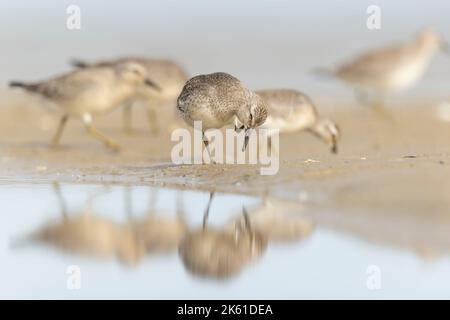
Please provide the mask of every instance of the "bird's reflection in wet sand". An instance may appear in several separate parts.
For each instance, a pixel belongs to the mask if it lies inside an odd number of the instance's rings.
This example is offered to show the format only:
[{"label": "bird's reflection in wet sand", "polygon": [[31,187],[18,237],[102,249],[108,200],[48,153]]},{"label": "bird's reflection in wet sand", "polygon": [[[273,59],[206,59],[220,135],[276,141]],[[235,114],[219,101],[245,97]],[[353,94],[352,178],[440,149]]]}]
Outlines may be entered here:
[{"label": "bird's reflection in wet sand", "polygon": [[204,215],[203,227],[199,230],[189,232],[179,248],[179,253],[187,270],[192,273],[198,276],[210,278],[228,278],[238,274],[246,265],[260,257],[265,251],[267,247],[267,239],[260,233],[252,229],[245,210],[243,209],[244,218],[246,223],[242,225],[237,225],[234,230],[215,230],[208,227],[207,223],[213,194],[211,193],[207,208]]},{"label": "bird's reflection in wet sand", "polygon": [[249,214],[245,207],[223,228],[215,229],[208,226],[208,219],[214,194],[211,193],[203,218],[203,225],[200,229],[189,231],[185,215],[185,207],[182,191],[176,191],[176,215],[172,215],[156,207],[158,189],[151,189],[150,202],[145,216],[134,214],[133,209],[132,188],[125,188],[125,212],[128,218],[123,222],[116,222],[104,215],[95,214],[92,210],[92,202],[100,195],[107,192],[106,188],[90,196],[82,212],[69,212],[59,185],[55,183],[54,189],[60,208],[61,219],[47,224],[14,242],[16,245],[33,244],[42,244],[53,247],[65,253],[93,258],[110,260],[115,259],[126,265],[135,266],[142,262],[145,257],[178,252],[185,268],[194,275],[206,278],[224,279],[236,276],[252,263],[258,261],[265,252],[269,242],[291,242],[303,240],[315,229],[310,219],[300,213],[302,207],[287,201],[265,197],[262,204],[249,208]]},{"label": "bird's reflection in wet sand", "polygon": [[14,242],[14,247],[22,246],[26,244],[42,244],[54,247],[66,253],[101,259],[116,258],[122,263],[133,266],[138,264],[143,260],[144,256],[153,254],[175,252],[187,232],[187,228],[184,216],[184,209],[181,192],[177,191],[177,214],[174,219],[157,213],[155,207],[157,196],[157,190],[153,190],[146,218],[134,218],[132,204],[132,191],[129,187],[125,189],[125,209],[128,218],[125,223],[117,223],[107,218],[92,213],[92,201],[107,190],[103,190],[91,196],[82,212],[68,212],[59,184],[54,183],[54,189],[59,205],[62,218],[55,222],[49,223],[28,235]]},{"label": "bird's reflection in wet sand", "polygon": [[95,198],[106,191],[92,195],[89,199],[83,211],[78,213],[69,213],[59,185],[55,183],[54,188],[60,207],[62,218],[55,222],[46,224],[17,242],[19,244],[32,243],[45,244],[56,248],[64,252],[74,254],[91,257],[107,259],[116,258],[121,262],[127,265],[135,265],[140,262],[145,252],[144,247],[137,237],[133,229],[130,224],[120,225],[108,219],[97,215],[92,212],[92,203]]}]

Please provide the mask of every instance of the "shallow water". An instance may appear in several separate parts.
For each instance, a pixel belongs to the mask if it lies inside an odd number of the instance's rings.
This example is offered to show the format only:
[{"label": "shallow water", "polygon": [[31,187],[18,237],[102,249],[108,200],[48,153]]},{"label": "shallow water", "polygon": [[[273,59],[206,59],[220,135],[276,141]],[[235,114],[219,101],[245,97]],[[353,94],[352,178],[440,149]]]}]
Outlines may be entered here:
[{"label": "shallow water", "polygon": [[[0,186],[0,199],[3,209],[0,215],[0,256],[2,262],[0,276],[0,298],[213,298],[288,298],[443,298],[449,296],[450,274],[450,261],[447,256],[425,261],[414,253],[393,247],[370,244],[343,231],[333,231],[305,205],[287,204],[280,200],[272,207],[273,215],[267,215],[278,222],[269,224],[278,228],[278,236],[284,237],[289,231],[289,226],[300,223],[302,229],[282,241],[271,234],[266,251],[237,271],[220,279],[194,274],[185,267],[176,247],[156,252],[149,250],[133,265],[114,255],[101,258],[67,251],[48,244],[22,240],[27,236],[50,223],[61,222],[65,211],[69,220],[86,213],[90,203],[90,215],[112,222],[121,227],[131,220],[141,221],[152,214],[158,219],[176,220],[180,212],[184,217],[188,233],[200,229],[209,197],[209,193],[154,188],[88,185],[67,185],[15,184]],[[209,213],[208,227],[226,231],[231,220],[242,218],[244,206],[256,231],[259,227],[252,217],[264,205],[260,199],[243,196],[215,194]],[[71,288],[71,266],[76,266],[80,272],[80,289]]]}]

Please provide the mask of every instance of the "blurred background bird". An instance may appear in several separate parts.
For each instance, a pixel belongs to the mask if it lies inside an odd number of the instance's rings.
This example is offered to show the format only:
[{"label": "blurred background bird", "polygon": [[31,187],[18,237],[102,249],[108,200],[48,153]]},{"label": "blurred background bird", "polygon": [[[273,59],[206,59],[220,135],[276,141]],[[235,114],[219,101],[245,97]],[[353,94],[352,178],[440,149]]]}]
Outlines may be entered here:
[{"label": "blurred background bird", "polygon": [[432,29],[429,28],[424,30],[414,39],[406,43],[373,50],[362,54],[348,62],[331,69],[315,69],[320,74],[334,77],[351,85],[355,88],[356,96],[359,102],[365,105],[372,105],[376,107],[383,107],[384,97],[389,94],[399,92],[411,87],[419,81],[425,72],[435,52],[440,49],[449,55],[449,48],[446,42]]},{"label": "blurred background bird", "polygon": [[107,113],[113,110],[130,98],[135,95],[140,86],[144,85],[159,88],[148,76],[147,70],[142,65],[129,61],[113,65],[100,65],[73,71],[43,82],[29,83],[10,81],[10,87],[19,87],[30,93],[36,94],[43,98],[51,105],[52,109],[62,114],[58,129],[52,140],[53,148],[59,145],[61,135],[69,117],[81,118],[88,133],[102,142],[108,147],[115,150],[120,149],[118,144],[98,131],[93,125],[92,120],[94,116]]},{"label": "blurred background bird", "polygon": [[[268,116],[261,128],[270,129],[278,129],[280,133],[287,133],[305,130],[313,134],[325,142],[330,148],[331,152],[337,153],[337,144],[340,137],[340,131],[337,125],[330,119],[319,116],[315,106],[311,100],[304,94],[298,91],[290,89],[271,89],[267,90],[259,90],[255,92],[264,99],[268,106]],[[270,150],[271,140],[270,133],[268,139]]]},{"label": "blurred background bird", "polygon": [[176,100],[188,78],[187,74],[179,64],[173,61],[165,59],[158,59],[130,57],[120,58],[121,59],[101,61],[90,64],[84,61],[75,59],[71,61],[72,65],[78,68],[85,68],[89,66],[107,66],[121,64],[127,62],[131,62],[139,64],[145,68],[152,79],[157,84],[158,88],[141,88],[134,96],[124,103],[123,116],[123,127],[126,132],[132,132],[132,109],[135,104],[143,104],[146,109],[147,117],[151,132],[154,134],[158,134],[160,130],[159,125],[158,107],[166,103],[175,103]]}]

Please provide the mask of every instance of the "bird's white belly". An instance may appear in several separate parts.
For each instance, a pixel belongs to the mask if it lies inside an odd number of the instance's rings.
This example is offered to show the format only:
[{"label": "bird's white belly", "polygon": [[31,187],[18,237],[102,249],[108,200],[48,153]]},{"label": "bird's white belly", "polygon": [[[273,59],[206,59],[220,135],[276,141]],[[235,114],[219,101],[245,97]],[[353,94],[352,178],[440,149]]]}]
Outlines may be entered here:
[{"label": "bird's white belly", "polygon": [[96,114],[103,113],[113,109],[119,105],[111,99],[105,99],[101,97],[97,97],[88,100],[82,99],[69,103],[67,108],[70,113],[81,115],[85,113]]},{"label": "bird's white belly", "polygon": [[107,89],[99,90],[96,92],[86,92],[78,97],[72,101],[67,101],[66,106],[69,112],[73,114],[82,115],[85,113],[98,114],[105,113],[114,109],[121,105],[124,101],[132,95],[132,91],[128,92],[119,88],[115,91],[111,90]]},{"label": "bird's white belly", "polygon": [[393,72],[389,74],[387,78],[386,89],[390,91],[399,91],[407,88],[415,84],[423,75],[428,64],[428,60],[420,59],[421,60],[405,64],[396,68]]},{"label": "bird's white belly", "polygon": [[220,128],[233,122],[233,118],[232,114],[228,119],[220,119],[216,117],[209,112],[208,108],[198,108],[200,109],[195,109],[188,113],[187,117],[184,115],[185,120],[193,127],[195,121],[201,121],[202,127],[204,131],[211,128]]}]

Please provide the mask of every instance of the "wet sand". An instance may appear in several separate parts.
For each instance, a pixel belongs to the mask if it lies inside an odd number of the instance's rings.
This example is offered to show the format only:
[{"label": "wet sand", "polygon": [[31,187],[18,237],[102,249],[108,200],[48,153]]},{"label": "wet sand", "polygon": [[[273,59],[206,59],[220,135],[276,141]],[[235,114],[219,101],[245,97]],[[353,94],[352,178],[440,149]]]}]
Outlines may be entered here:
[{"label": "wet sand", "polygon": [[338,155],[331,154],[324,143],[306,132],[280,135],[280,169],[277,175],[269,176],[259,175],[259,165],[173,165],[170,159],[170,150],[176,143],[171,141],[168,128],[173,121],[173,103],[158,106],[160,115],[160,135],[151,134],[145,116],[145,110],[141,105],[133,109],[134,131],[131,135],[122,131],[122,110],[94,119],[97,128],[120,143],[123,149],[119,152],[112,152],[86,133],[80,121],[76,119],[70,120],[63,135],[60,148],[56,150],[50,149],[49,144],[58,124],[58,115],[47,112],[21,94],[9,94],[0,104],[0,176],[3,183],[24,181],[41,182],[57,181],[83,183],[111,183],[141,185],[169,185],[173,187],[236,193],[261,194],[270,193],[294,197],[301,191],[338,196],[334,201],[379,205],[425,207],[431,206],[445,208],[447,199],[444,193],[446,177],[450,175],[450,125],[437,117],[435,102],[392,108],[386,107],[386,114],[380,114],[366,107],[356,105],[340,108],[321,105],[320,112],[336,120],[342,132]]}]

